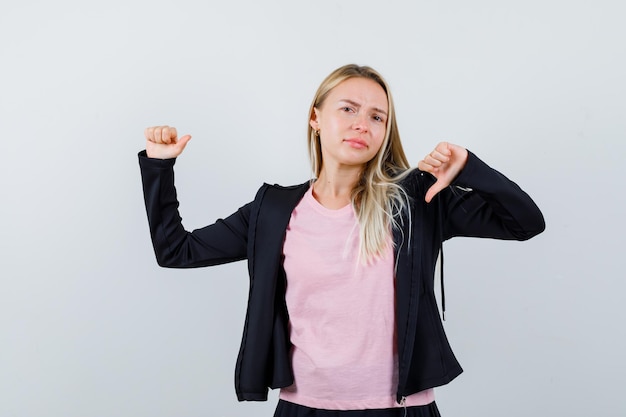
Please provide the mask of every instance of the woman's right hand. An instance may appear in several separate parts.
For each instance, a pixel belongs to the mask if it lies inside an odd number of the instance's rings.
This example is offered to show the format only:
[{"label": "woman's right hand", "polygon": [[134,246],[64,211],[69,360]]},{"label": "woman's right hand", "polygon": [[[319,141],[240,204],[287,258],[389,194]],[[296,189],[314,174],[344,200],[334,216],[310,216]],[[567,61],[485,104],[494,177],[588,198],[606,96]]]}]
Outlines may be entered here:
[{"label": "woman's right hand", "polygon": [[189,134],[178,138],[176,128],[168,126],[155,126],[146,128],[144,132],[146,140],[146,150],[148,158],[167,159],[176,158],[181,154],[191,137]]}]

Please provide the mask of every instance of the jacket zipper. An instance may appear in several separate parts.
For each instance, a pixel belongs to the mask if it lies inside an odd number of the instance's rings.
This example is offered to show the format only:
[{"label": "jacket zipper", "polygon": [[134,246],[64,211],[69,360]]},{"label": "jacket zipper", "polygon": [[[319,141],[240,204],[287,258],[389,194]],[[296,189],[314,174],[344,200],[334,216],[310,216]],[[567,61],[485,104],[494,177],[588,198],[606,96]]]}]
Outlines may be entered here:
[{"label": "jacket zipper", "polygon": [[407,411],[406,400],[406,396],[403,396],[399,404],[404,408],[404,417],[407,417]]}]

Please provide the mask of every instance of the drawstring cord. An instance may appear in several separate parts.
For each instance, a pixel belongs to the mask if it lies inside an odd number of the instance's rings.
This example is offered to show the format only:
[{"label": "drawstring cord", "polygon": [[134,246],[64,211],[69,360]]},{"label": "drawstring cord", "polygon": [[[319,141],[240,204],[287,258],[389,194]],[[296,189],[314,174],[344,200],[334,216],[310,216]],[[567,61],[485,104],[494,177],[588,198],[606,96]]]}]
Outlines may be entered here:
[{"label": "drawstring cord", "polygon": [[443,240],[440,245],[440,282],[441,294],[442,316],[444,322],[445,320],[445,313],[446,309],[445,302],[444,276],[444,263],[443,244]]},{"label": "drawstring cord", "polygon": [[444,264],[443,241],[443,220],[442,205],[440,201],[438,201],[438,208],[439,214],[438,218],[439,222],[439,231],[440,245],[439,249],[440,263],[440,286],[441,296],[442,318],[445,322],[445,312],[446,308],[445,301],[444,275]]}]

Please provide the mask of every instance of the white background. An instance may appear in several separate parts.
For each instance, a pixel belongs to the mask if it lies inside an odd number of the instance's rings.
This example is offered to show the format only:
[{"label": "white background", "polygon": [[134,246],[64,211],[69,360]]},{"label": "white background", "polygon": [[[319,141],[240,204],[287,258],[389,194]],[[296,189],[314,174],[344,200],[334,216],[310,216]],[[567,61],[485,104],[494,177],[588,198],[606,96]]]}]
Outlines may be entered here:
[{"label": "white background", "polygon": [[251,199],[261,182],[293,184],[310,178],[305,142],[307,107],[318,84],[333,68],[352,62],[374,66],[386,77],[394,93],[405,150],[414,164],[441,139],[464,145],[521,185],[541,207],[547,220],[547,232],[525,243],[459,239],[446,243],[447,333],[466,373],[436,393],[443,416],[626,416],[623,397],[626,347],[624,300],[624,162],[626,154],[626,5],[621,0],[429,1],[184,1],[112,0],[105,2],[3,0],[0,10],[0,129],[2,141],[0,228],[0,417],[89,416],[272,416],[276,392],[268,403],[237,403],[232,380],[245,311],[247,280],[245,263],[195,270],[158,269],[149,240],[136,154],[144,146],[143,127],[167,123],[195,136],[175,166],[184,225],[191,230],[227,215]]}]

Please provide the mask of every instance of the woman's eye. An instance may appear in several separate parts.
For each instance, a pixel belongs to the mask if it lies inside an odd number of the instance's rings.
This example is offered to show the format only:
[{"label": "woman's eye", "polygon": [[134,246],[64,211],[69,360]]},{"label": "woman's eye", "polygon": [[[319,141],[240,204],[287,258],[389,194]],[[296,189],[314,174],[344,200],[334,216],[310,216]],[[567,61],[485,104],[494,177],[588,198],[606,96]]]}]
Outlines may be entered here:
[{"label": "woman's eye", "polygon": [[351,112],[354,110],[350,107],[346,107],[348,106],[344,107],[343,106],[342,111],[347,112]]},{"label": "woman's eye", "polygon": [[384,121],[382,117],[378,115],[374,115],[373,118],[374,120],[378,122],[382,122]]}]

